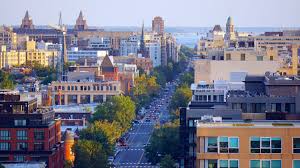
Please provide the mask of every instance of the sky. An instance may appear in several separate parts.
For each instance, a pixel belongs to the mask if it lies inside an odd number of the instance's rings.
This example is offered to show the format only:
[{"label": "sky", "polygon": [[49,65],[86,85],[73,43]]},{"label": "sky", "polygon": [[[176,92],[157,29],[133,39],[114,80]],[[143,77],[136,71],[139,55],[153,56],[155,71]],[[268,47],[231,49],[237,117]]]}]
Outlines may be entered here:
[{"label": "sky", "polygon": [[224,27],[228,16],[232,16],[235,26],[240,27],[300,27],[300,15],[299,10],[300,4],[300,0],[2,0],[0,8],[0,25],[19,25],[27,9],[35,25],[52,25],[58,23],[59,13],[61,11],[64,24],[71,25],[75,24],[76,19],[81,9],[89,26],[140,26],[144,20],[146,26],[150,26],[153,16],[161,16],[165,21],[165,26],[174,27],[172,26],[189,27],[211,27],[218,24]]}]

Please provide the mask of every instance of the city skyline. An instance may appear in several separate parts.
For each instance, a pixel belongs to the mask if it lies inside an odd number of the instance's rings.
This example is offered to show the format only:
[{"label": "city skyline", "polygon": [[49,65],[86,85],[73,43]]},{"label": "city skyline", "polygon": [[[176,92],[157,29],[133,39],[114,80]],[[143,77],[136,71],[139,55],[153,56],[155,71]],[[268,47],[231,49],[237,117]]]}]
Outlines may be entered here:
[{"label": "city skyline", "polygon": [[[73,1],[67,0],[63,2],[56,0],[50,2],[44,1],[37,1],[31,0],[24,2],[20,2],[17,0],[10,0],[0,7],[0,16],[1,24],[8,25],[19,25],[27,9],[35,25],[42,25],[57,24],[60,10],[62,13],[63,23],[67,25],[74,25],[79,14],[80,10],[82,10],[89,26],[139,26],[144,21],[147,27],[151,25],[152,19],[156,16],[161,16],[166,22],[166,27],[211,27],[218,23],[223,27],[228,16],[232,17],[237,27],[299,27],[300,19],[297,15],[297,6],[299,6],[299,2],[295,0],[288,0],[283,2],[279,0],[268,0],[261,2],[258,0],[254,0],[249,4],[236,0],[223,1],[223,0],[206,1],[188,0],[186,3],[186,8],[183,8],[179,0],[172,1],[172,5],[168,2],[159,2],[158,0],[146,1],[129,0],[125,1],[113,0],[115,1],[98,2],[93,0],[85,1],[81,1],[77,0]],[[4,6],[15,6],[12,9]],[[50,9],[52,12],[44,12]],[[171,11],[168,6],[172,7]],[[9,14],[13,11],[13,15]],[[20,4],[17,6],[14,4]]]}]

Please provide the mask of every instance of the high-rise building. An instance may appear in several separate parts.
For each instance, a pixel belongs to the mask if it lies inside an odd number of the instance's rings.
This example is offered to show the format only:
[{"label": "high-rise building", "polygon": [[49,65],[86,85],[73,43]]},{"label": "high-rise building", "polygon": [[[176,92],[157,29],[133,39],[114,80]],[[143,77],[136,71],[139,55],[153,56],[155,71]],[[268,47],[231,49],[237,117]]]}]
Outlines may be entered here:
[{"label": "high-rise building", "polygon": [[80,11],[79,15],[76,21],[76,24],[74,29],[80,31],[82,31],[88,29],[87,22],[83,15],[82,11]]},{"label": "high-rise building", "polygon": [[52,109],[44,108],[37,108],[37,98],[29,98],[23,99],[18,92],[11,91],[0,91],[0,96],[0,163],[22,163],[26,162],[27,163],[31,162],[46,163],[47,168],[63,168],[64,158],[64,143],[61,139],[61,121],[58,119],[54,119],[54,113]]},{"label": "high-rise building", "polygon": [[25,16],[22,20],[22,23],[20,28],[25,29],[33,29],[34,27],[32,19],[29,15],[28,11],[27,10]]},{"label": "high-rise building", "polygon": [[152,20],[152,31],[162,35],[163,33],[164,35],[164,20],[161,18],[163,17],[157,16]]}]

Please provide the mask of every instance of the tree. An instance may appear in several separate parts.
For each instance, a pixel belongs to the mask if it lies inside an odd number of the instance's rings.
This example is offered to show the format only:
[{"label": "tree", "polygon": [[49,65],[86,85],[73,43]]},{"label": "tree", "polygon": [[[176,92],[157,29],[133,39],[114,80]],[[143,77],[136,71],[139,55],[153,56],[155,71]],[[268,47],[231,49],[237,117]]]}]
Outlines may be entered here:
[{"label": "tree", "polygon": [[184,73],[181,77],[180,75],[180,80],[181,86],[183,84],[187,84],[189,87],[193,82],[194,84],[194,79],[193,72],[188,72]]},{"label": "tree", "polygon": [[109,143],[109,141],[103,130],[99,127],[92,124],[92,125],[87,128],[80,131],[79,135],[80,139],[88,140],[96,142],[101,144],[106,154],[111,154],[113,150],[113,145]]},{"label": "tree", "polygon": [[178,159],[181,153],[181,149],[182,149],[180,142],[179,135],[179,129],[178,125],[172,124],[168,124],[156,129],[155,129],[152,136],[150,140],[150,144],[145,148],[146,157],[148,158],[151,163],[156,164],[160,162],[161,158],[161,156],[170,155],[172,156],[172,158]]},{"label": "tree", "polygon": [[[72,161],[68,160],[65,160],[64,163],[64,168],[73,168],[73,164]],[[0,166],[0,168],[1,168],[1,167]]]},{"label": "tree", "polygon": [[177,88],[172,98],[170,106],[170,109],[175,110],[180,107],[186,107],[190,101],[192,97],[192,92],[188,85],[185,84]]},{"label": "tree", "polygon": [[77,168],[107,168],[108,166],[108,161],[107,156],[101,144],[97,142],[88,140],[80,140],[75,144],[74,149],[76,155],[74,163],[74,167]]},{"label": "tree", "polygon": [[15,85],[12,79],[11,75],[9,75],[9,73],[1,71],[0,76],[0,81],[1,79],[0,85],[0,89],[6,89],[13,90],[15,87]]},{"label": "tree", "polygon": [[115,122],[119,124],[122,133],[129,129],[131,127],[131,123],[134,118],[135,120],[135,111],[136,107],[134,102],[132,101],[130,97],[120,95],[122,96],[113,96],[111,100],[97,106],[96,108],[96,112],[94,113],[93,120],[98,120],[102,121],[106,120],[109,122]]},{"label": "tree", "polygon": [[166,155],[161,159],[160,163],[160,167],[163,168],[175,168],[175,164],[176,164],[175,160],[173,159],[171,155]]},{"label": "tree", "polygon": [[116,122],[109,123],[108,121],[95,121],[92,127],[95,127],[95,130],[101,130],[104,135],[106,136],[107,140],[110,145],[114,145],[117,140],[121,135],[121,129],[118,123]]}]

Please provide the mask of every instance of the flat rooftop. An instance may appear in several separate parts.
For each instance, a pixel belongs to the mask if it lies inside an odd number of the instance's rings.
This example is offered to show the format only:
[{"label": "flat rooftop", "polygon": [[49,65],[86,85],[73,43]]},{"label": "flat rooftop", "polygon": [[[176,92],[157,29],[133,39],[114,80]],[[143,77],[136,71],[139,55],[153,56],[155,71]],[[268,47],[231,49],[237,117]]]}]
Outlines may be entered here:
[{"label": "flat rooftop", "polygon": [[59,105],[53,106],[53,108],[54,112],[59,113],[70,113],[87,112],[91,111],[89,112],[94,112],[95,108],[98,104],[96,103],[92,103],[90,104],[71,105]]},{"label": "flat rooftop", "polygon": [[234,120],[224,120],[220,122],[210,122],[199,120],[197,122],[197,127],[210,128],[300,128],[300,121],[294,120],[296,121],[290,120],[259,120],[254,121]]}]

